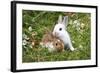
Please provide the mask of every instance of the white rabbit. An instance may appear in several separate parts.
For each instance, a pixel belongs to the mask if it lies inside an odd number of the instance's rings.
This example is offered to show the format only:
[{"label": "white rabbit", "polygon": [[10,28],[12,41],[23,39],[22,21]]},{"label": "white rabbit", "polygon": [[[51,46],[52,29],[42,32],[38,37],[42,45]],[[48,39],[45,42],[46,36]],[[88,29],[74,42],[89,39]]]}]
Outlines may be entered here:
[{"label": "white rabbit", "polygon": [[53,35],[54,35],[59,38],[59,39],[63,41],[65,48],[65,49],[68,48],[72,51],[74,51],[74,49],[72,45],[70,37],[67,31],[66,30],[66,24],[68,24],[68,16],[65,16],[63,20],[62,21],[62,17],[63,16],[59,15],[58,22],[55,26],[53,31]]}]

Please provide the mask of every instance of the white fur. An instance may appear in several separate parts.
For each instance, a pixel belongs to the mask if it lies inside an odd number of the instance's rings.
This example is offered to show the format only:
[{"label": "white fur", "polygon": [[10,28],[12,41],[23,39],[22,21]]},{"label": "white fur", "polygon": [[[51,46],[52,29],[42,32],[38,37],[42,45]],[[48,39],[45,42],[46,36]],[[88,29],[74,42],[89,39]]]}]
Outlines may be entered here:
[{"label": "white fur", "polygon": [[52,42],[49,42],[45,44],[41,42],[40,45],[45,48],[48,48],[49,52],[57,51],[56,50],[54,47]]},{"label": "white fur", "polygon": [[[60,40],[61,39],[64,43],[64,45],[69,47],[72,52],[74,49],[72,45],[70,37],[67,31],[66,30],[66,25],[68,22],[68,17],[64,17],[63,21],[62,22],[62,17],[60,16],[59,15],[58,24],[56,24],[53,31],[53,35],[57,36],[57,38],[58,36]],[[62,29],[60,32],[59,28],[63,28]]]}]

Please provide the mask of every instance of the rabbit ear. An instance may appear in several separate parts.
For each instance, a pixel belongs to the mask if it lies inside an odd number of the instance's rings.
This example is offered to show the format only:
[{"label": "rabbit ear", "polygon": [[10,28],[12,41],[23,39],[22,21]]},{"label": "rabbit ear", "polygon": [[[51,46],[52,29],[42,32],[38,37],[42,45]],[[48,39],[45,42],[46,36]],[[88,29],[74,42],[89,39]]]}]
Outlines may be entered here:
[{"label": "rabbit ear", "polygon": [[62,23],[65,25],[69,24],[68,23],[68,16],[65,16]]},{"label": "rabbit ear", "polygon": [[62,23],[62,15],[60,15],[59,14],[58,23]]}]

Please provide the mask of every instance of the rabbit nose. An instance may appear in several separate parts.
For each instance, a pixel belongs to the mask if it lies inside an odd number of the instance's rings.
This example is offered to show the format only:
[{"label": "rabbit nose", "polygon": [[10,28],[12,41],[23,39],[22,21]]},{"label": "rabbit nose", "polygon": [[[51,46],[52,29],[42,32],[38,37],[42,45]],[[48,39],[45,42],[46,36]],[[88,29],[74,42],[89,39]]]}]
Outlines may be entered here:
[{"label": "rabbit nose", "polygon": [[59,33],[55,32],[55,36],[58,36],[58,34]]},{"label": "rabbit nose", "polygon": [[57,32],[53,32],[53,35],[56,36],[59,34]]}]

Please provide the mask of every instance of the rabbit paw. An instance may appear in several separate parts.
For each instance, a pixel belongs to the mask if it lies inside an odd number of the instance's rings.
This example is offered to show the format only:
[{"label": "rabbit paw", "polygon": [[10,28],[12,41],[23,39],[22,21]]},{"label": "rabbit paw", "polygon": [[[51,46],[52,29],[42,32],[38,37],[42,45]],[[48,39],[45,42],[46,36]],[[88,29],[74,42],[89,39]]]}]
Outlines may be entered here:
[{"label": "rabbit paw", "polygon": [[72,47],[71,49],[70,47],[71,51],[72,51],[76,50]]}]

